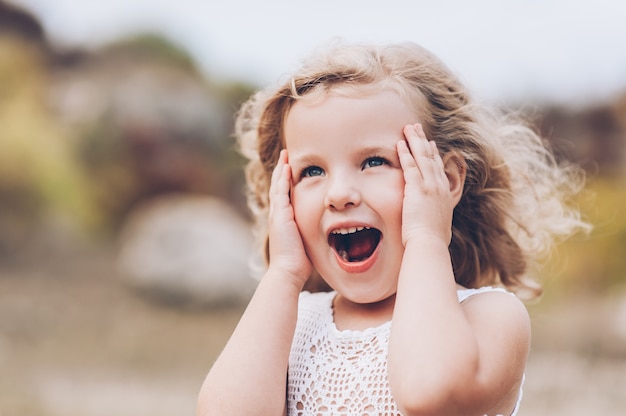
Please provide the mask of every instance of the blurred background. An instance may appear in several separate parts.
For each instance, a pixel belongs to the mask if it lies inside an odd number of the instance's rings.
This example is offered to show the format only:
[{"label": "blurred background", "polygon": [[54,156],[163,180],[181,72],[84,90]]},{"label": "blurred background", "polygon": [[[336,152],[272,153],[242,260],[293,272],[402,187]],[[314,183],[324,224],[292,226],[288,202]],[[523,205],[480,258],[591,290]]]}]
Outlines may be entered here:
[{"label": "blurred background", "polygon": [[546,287],[542,300],[528,305],[535,328],[521,415],[621,415],[626,407],[626,68],[626,7],[623,2],[601,0],[590,3],[560,0],[541,2],[452,1],[443,3],[393,0],[385,2],[319,0],[306,5],[286,0],[213,2],[189,0],[168,1],[128,0],[85,2],[78,0],[0,0],[0,415],[194,415],[196,396],[207,370],[226,341],[255,285],[249,268],[256,260],[243,190],[242,162],[231,137],[234,111],[253,91],[279,80],[315,46],[334,37],[360,41],[417,41],[445,60],[481,101],[522,112],[553,145],[559,157],[582,165],[588,174],[588,186],[577,202],[595,230],[560,244],[539,277]]}]

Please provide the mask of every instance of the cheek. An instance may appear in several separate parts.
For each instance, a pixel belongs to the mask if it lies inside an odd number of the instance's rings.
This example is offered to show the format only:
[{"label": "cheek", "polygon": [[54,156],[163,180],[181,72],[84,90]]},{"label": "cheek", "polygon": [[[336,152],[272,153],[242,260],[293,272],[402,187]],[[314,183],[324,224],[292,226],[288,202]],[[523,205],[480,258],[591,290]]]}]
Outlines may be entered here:
[{"label": "cheek", "polygon": [[404,186],[388,186],[387,188],[383,188],[376,197],[378,201],[378,210],[380,215],[384,216],[388,232],[391,238],[392,234],[394,239],[401,235],[402,223],[402,216],[404,197]]},{"label": "cheek", "polygon": [[391,214],[395,213],[399,216],[401,214],[404,197],[404,180],[402,175],[395,175],[394,177],[390,178],[383,183],[371,187],[374,192],[373,196],[381,205],[387,213]]},{"label": "cheek", "polygon": [[299,187],[294,187],[291,192],[291,201],[294,212],[295,220],[301,232],[309,229],[316,224],[319,216],[315,211],[319,210],[320,203],[316,201],[315,193],[308,190],[303,189]]},{"label": "cheek", "polygon": [[381,199],[384,201],[384,205],[382,209],[384,210],[389,221],[396,226],[401,227],[402,219],[403,200],[402,193],[395,193],[387,192],[386,195],[381,195]]}]

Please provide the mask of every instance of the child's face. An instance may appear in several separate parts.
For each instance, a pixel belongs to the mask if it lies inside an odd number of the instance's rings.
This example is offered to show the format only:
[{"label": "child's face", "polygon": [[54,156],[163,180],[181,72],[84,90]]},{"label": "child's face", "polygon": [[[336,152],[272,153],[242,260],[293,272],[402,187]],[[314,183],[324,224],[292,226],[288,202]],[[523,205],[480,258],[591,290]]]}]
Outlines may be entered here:
[{"label": "child's face", "polygon": [[306,252],[314,266],[326,281],[342,295],[353,302],[370,303],[385,299],[396,292],[398,275],[404,250],[401,233],[401,222],[404,188],[404,177],[399,162],[396,147],[397,141],[404,140],[403,127],[418,121],[405,100],[393,90],[384,90],[380,92],[351,98],[332,94],[320,99],[298,101],[289,112],[285,124],[285,137],[289,163],[293,173],[291,200]]}]

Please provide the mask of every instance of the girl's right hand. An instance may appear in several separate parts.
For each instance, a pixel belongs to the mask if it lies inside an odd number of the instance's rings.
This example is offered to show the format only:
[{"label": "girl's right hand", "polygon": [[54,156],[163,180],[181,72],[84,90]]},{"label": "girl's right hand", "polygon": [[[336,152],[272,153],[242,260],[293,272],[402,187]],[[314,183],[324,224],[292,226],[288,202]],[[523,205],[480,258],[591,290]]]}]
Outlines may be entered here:
[{"label": "girl's right hand", "polygon": [[272,271],[279,275],[292,280],[301,289],[309,277],[312,271],[312,266],[305,252],[301,236],[295,220],[294,212],[290,198],[291,181],[292,175],[290,166],[288,162],[287,152],[284,148],[280,154],[278,162],[272,174],[269,192],[269,214],[268,218],[269,234],[269,267],[268,272]]}]

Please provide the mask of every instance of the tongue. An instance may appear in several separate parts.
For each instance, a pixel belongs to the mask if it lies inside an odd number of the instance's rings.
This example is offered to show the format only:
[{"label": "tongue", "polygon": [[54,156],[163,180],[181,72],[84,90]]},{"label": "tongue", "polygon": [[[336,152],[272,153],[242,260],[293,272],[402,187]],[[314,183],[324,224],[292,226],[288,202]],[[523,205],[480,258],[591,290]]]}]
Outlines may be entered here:
[{"label": "tongue", "polygon": [[351,261],[359,261],[364,259],[370,256],[374,250],[376,246],[376,242],[371,238],[353,238],[351,243],[347,251],[348,256]]}]

